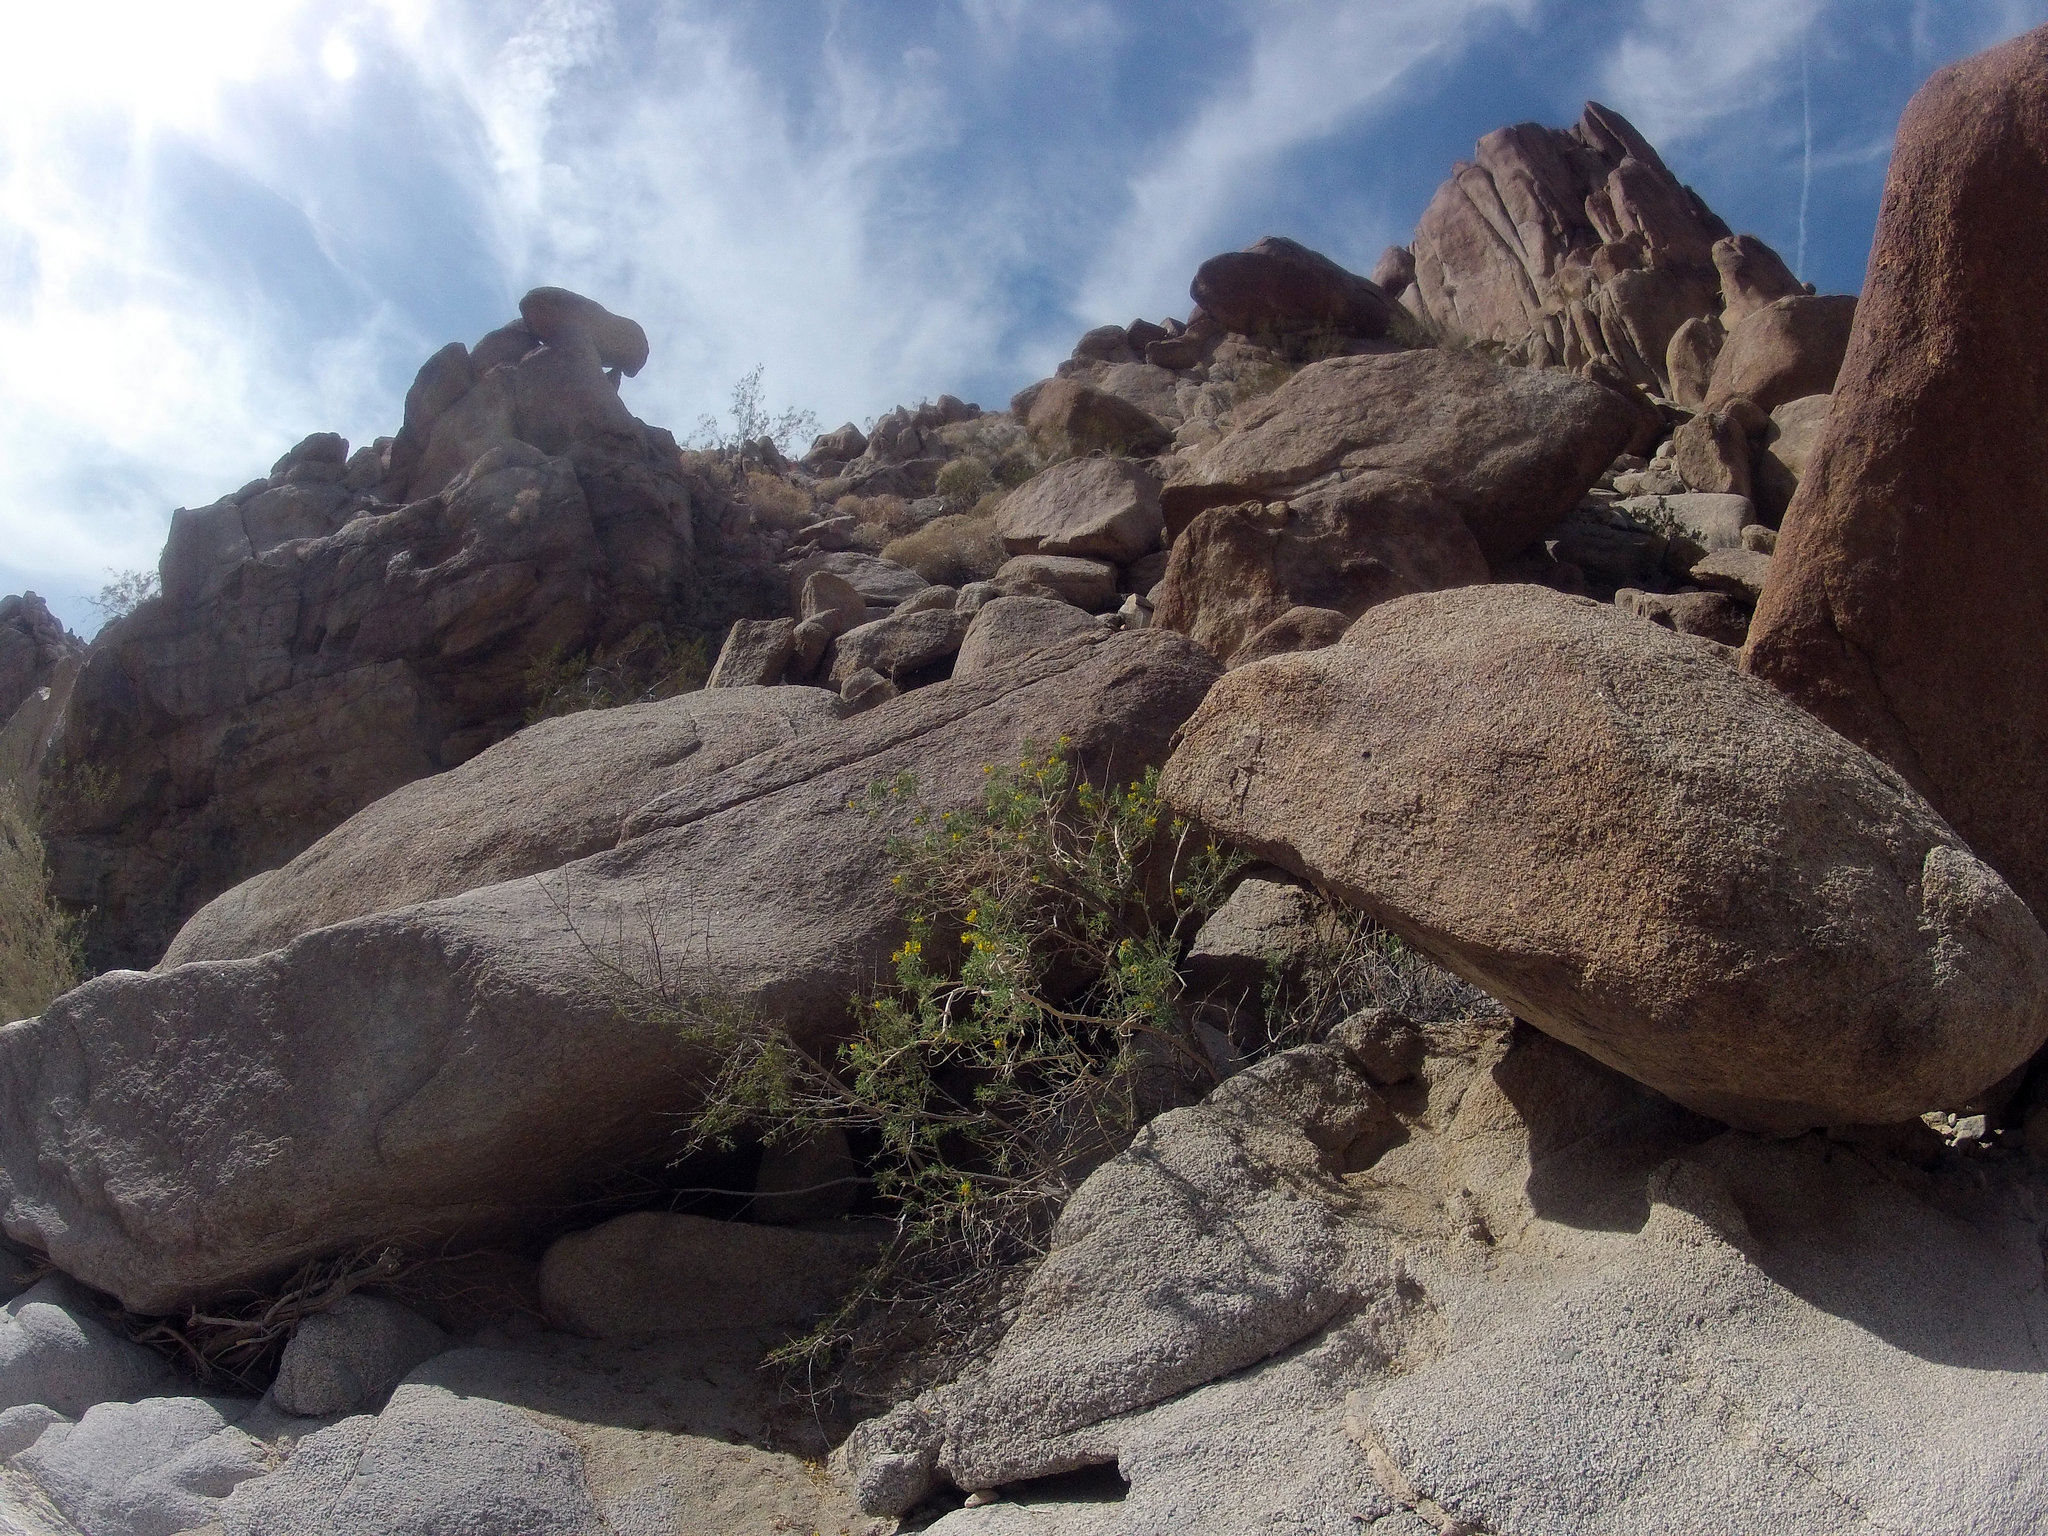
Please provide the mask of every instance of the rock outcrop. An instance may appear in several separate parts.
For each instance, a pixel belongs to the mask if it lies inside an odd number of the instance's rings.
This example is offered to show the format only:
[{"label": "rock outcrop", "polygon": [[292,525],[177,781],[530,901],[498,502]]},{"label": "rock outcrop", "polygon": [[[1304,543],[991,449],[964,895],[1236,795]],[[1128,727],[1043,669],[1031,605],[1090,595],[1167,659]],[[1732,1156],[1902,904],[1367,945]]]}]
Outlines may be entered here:
[{"label": "rock outcrop", "polygon": [[2025,1062],[2048,1034],[2048,938],[2009,887],[1891,770],[1695,643],[1590,602],[1520,585],[1410,596],[1370,611],[1334,648],[1245,666],[1222,681],[1189,723],[1164,777],[1165,793],[1186,814],[1361,909],[1557,1037],[1704,1113],[1771,1131],[1907,1120],[1929,1109],[1959,1107]]},{"label": "rock outcrop", "polygon": [[550,344],[530,334],[495,364],[452,343],[421,371],[399,437],[365,459],[329,433],[306,440],[260,481],[209,507],[177,513],[161,562],[162,593],[107,629],[86,661],[52,752],[60,770],[46,825],[58,896],[92,912],[88,956],[97,964],[152,964],[185,917],[213,895],[294,855],[345,817],[401,785],[456,765],[523,725],[540,669],[575,654],[629,646],[637,633],[689,633],[729,598],[703,591],[695,497],[670,436],[631,417],[601,365],[623,345],[560,298],[550,301]]},{"label": "rock outcrop", "polygon": [[[277,1275],[310,1257],[389,1241],[412,1246],[545,1227],[564,1201],[667,1148],[705,1067],[689,1021],[712,998],[817,1045],[844,1029],[849,998],[881,965],[903,922],[885,851],[896,823],[855,808],[871,785],[910,771],[933,806],[968,805],[982,793],[985,765],[1065,736],[1083,773],[1126,777],[1155,762],[1215,678],[1214,664],[1180,636],[1095,630],[970,679],[920,690],[831,729],[813,729],[718,772],[689,773],[625,817],[614,849],[436,900],[313,926],[279,948],[291,928],[326,916],[323,868],[403,869],[429,792],[351,827],[271,877],[296,905],[206,922],[209,960],[146,975],[120,971],[86,983],[34,1019],[0,1032],[0,1223],[72,1273],[140,1310],[162,1310]],[[581,716],[555,744],[572,758],[577,724],[600,744],[620,741],[601,716]],[[565,853],[595,832],[551,811]],[[469,857],[477,879],[505,866]]]},{"label": "rock outcrop", "polygon": [[1792,506],[1746,654],[1748,668],[1896,767],[2035,908],[2048,913],[2048,687],[2044,687],[2041,616],[2048,599],[2048,551],[2038,532],[2048,485],[2048,440],[2041,431],[2042,357],[2048,353],[2048,307],[2033,287],[2014,288],[2010,274],[2048,268],[2048,213],[2037,190],[2048,171],[2048,32],[2038,31],[1937,75],[1911,103],[1900,128],[1862,303],[1832,410]]}]

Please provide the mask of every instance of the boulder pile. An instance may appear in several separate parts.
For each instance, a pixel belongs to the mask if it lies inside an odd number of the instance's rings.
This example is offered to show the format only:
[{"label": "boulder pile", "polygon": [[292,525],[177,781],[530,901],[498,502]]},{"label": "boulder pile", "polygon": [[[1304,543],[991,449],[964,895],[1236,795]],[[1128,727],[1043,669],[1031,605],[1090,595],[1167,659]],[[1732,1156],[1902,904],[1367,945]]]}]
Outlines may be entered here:
[{"label": "boulder pile", "polygon": [[[2048,1057],[2043,560],[2026,521],[2048,482],[2042,309],[2012,275],[2048,266],[2048,28],[1935,77],[1903,122],[1866,293],[1816,295],[1759,239],[1732,233],[1616,113],[1490,134],[1369,277],[1280,237],[1202,263],[1186,317],[1099,327],[1001,411],[942,396],[792,446],[764,436],[689,451],[627,411],[618,385],[651,361],[644,329],[567,289],[535,288],[507,327],[427,360],[394,435],[361,449],[316,433],[239,493],[174,517],[153,595],[84,646],[32,595],[0,600],[0,784],[41,817],[55,897],[83,919],[92,977],[0,1031],[0,1523],[37,1536],[624,1536],[638,1532],[1133,1536],[1150,1532],[2028,1533],[2048,1506]],[[806,1330],[843,1353],[874,1343],[842,1301],[918,1235],[890,1173],[901,1129],[824,1128],[677,1150],[752,1040],[853,1076],[878,1067],[864,1019],[886,977],[928,966],[943,1042],[971,1030],[909,862],[1046,753],[1069,763],[1084,816],[1113,784],[1158,787],[1137,844],[1168,823],[1230,862],[1206,916],[1115,950],[1116,986],[1153,988],[1203,1086],[1153,1103],[1159,1042],[1085,1040],[1087,981],[988,972],[1070,1024],[1100,1079],[1062,1111],[1102,1119],[1119,1093],[1151,1119],[1104,1145],[1048,1119],[1061,1194],[1010,1259],[895,1336],[883,1365],[790,1393],[759,1362]],[[979,1106],[997,1069],[945,1064],[931,1088]],[[1006,1153],[966,1170],[965,1210],[1008,1179]],[[1186,892],[1141,864],[1126,909]],[[1091,943],[1128,913],[1082,910]]]}]

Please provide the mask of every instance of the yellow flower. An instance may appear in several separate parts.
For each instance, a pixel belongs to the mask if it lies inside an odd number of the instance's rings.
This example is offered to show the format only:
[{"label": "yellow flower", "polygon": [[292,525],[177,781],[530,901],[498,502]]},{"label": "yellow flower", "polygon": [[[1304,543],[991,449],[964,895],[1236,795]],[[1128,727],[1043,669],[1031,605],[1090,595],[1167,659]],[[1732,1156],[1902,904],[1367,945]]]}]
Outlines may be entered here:
[{"label": "yellow flower", "polygon": [[966,914],[965,921],[970,925],[974,924],[978,918],[978,908],[970,908]]},{"label": "yellow flower", "polygon": [[970,1180],[963,1179],[958,1186],[957,1191],[961,1199],[971,1199],[973,1195],[973,1187]]}]

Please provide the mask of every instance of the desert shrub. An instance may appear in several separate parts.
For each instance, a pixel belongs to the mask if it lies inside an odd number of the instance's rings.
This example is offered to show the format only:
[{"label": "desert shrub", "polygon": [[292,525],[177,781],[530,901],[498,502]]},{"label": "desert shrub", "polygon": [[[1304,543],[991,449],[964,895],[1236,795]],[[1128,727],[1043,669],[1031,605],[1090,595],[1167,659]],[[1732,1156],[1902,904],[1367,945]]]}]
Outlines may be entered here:
[{"label": "desert shrub", "polygon": [[777,475],[766,471],[750,469],[745,472],[743,496],[757,523],[786,531],[794,531],[815,521],[818,515],[814,500],[808,491]]},{"label": "desert shrub", "polygon": [[712,413],[702,416],[687,446],[705,452],[731,457],[765,436],[786,456],[794,456],[819,433],[819,423],[814,411],[791,408],[773,412],[766,403],[762,383],[764,365],[758,365],[734,384],[729,401],[728,415],[724,421]]},{"label": "desert shrub", "polygon": [[84,600],[101,615],[103,624],[125,617],[144,602],[161,594],[160,574],[153,570],[116,570],[110,567],[107,573],[110,579],[95,595]]},{"label": "desert shrub", "polygon": [[1157,771],[1103,792],[1075,774],[1062,749],[991,769],[979,804],[943,814],[923,808],[911,777],[873,788],[861,808],[878,815],[911,811],[912,834],[890,842],[895,876],[912,914],[888,982],[856,1000],[849,1037],[832,1061],[812,1062],[779,1033],[678,999],[675,1017],[702,1038],[717,1066],[692,1132],[691,1150],[748,1137],[800,1140],[833,1126],[876,1150],[870,1162],[878,1207],[895,1221],[895,1241],[838,1313],[774,1357],[813,1383],[855,1379],[914,1344],[941,1375],[986,1343],[1001,1319],[1005,1281],[1043,1253],[1052,1222],[1081,1178],[1124,1146],[1149,1115],[1205,1092],[1220,1075],[1183,1004],[1179,959],[1200,922],[1222,901],[1244,860],[1201,837],[1160,799]]},{"label": "desert shrub", "polygon": [[892,494],[870,496],[852,495],[841,496],[834,505],[835,514],[855,516],[863,530],[878,537],[882,543],[915,531],[918,525],[905,498]]},{"label": "desert shrub", "polygon": [[78,936],[74,922],[50,897],[44,848],[32,819],[9,790],[0,789],[0,1023],[33,1016],[80,979]]},{"label": "desert shrub", "polygon": [[881,550],[884,557],[912,569],[932,583],[957,586],[992,577],[1008,557],[992,519],[983,515],[943,515],[920,529],[893,540]]},{"label": "desert shrub", "polygon": [[701,688],[711,669],[703,635],[671,632],[657,624],[644,625],[613,646],[568,653],[557,646],[538,658],[528,668],[524,680],[529,704],[524,718],[528,724],[558,715],[658,700]]},{"label": "desert shrub", "polygon": [[1259,1023],[1269,1043],[1321,1039],[1339,1022],[1368,1007],[1388,1007],[1419,1023],[1447,1022],[1497,1011],[1498,1006],[1483,991],[1434,963],[1394,934],[1352,909],[1316,896],[1308,924],[1313,937],[1304,949],[1269,967]]},{"label": "desert shrub", "polygon": [[978,457],[967,456],[951,460],[942,467],[936,478],[935,492],[946,500],[950,511],[963,511],[976,503],[992,484],[992,475],[988,464]]}]

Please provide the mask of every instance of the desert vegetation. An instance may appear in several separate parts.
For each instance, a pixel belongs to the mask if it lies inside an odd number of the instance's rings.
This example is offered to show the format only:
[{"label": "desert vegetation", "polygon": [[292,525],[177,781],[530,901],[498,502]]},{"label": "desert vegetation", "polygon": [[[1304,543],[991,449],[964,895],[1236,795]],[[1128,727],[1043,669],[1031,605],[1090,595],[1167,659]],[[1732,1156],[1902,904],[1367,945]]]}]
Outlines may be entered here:
[{"label": "desert vegetation", "polygon": [[78,981],[79,964],[73,922],[50,898],[44,849],[30,811],[21,806],[12,792],[0,787],[0,1022],[32,1016]]}]

